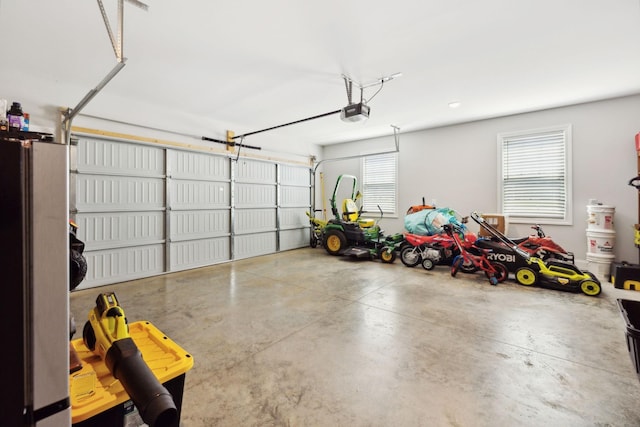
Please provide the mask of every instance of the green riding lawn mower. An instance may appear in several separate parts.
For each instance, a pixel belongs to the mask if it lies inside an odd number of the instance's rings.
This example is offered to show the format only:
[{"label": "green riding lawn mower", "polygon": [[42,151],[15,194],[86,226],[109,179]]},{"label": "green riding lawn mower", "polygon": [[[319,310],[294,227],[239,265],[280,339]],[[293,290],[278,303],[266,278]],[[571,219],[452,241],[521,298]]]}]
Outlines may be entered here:
[{"label": "green riding lawn mower", "polygon": [[[350,175],[339,175],[330,202],[334,218],[330,219],[324,226],[322,240],[325,250],[332,255],[343,255],[368,259],[379,259],[385,263],[393,263],[396,258],[396,251],[404,240],[404,236],[400,233],[385,237],[377,221],[361,218],[362,206],[358,207],[356,201],[361,198],[361,193],[357,189],[357,177]],[[337,208],[336,199],[341,182],[346,179],[352,180],[351,195],[342,202],[342,215]],[[382,211],[378,205],[381,214],[380,219],[382,218]]]}]

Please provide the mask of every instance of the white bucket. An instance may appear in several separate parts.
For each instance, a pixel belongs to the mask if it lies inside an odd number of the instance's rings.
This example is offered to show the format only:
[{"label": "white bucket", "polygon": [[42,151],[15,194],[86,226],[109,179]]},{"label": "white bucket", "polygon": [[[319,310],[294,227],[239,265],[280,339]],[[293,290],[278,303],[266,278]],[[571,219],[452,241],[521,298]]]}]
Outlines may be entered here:
[{"label": "white bucket", "polygon": [[614,245],[615,247],[616,232],[603,230],[599,231],[587,229],[586,233],[587,239],[587,255],[592,254],[603,255],[613,255]]},{"label": "white bucket", "polygon": [[615,207],[602,205],[588,205],[587,208],[588,217],[587,222],[588,226],[588,230],[614,230],[614,221]]},{"label": "white bucket", "polygon": [[610,274],[611,264],[615,260],[615,255],[593,254],[589,254],[589,252],[586,256],[587,260],[587,270],[592,273],[601,281],[609,281],[611,273]]}]

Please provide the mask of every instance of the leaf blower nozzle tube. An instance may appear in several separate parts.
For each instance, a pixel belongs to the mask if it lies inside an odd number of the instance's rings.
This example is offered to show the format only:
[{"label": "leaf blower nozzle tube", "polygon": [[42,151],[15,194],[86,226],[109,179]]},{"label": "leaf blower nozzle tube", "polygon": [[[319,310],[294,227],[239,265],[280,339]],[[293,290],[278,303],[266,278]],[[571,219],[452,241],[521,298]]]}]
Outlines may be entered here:
[{"label": "leaf blower nozzle tube", "polygon": [[179,422],[178,412],[172,396],[157,379],[143,359],[141,353],[131,338],[124,338],[113,342],[111,346],[106,353],[105,363],[115,378],[119,380],[139,411],[143,421],[153,427],[177,427]]},{"label": "leaf blower nozzle tube", "polygon": [[119,304],[114,292],[99,294],[96,300],[96,305],[89,313],[89,319],[85,324],[83,335],[84,342],[87,348],[100,356],[113,376],[118,379],[138,410],[144,422],[151,427],[178,427],[179,421],[179,415],[172,396],[156,377],[144,360],[140,351],[130,335],[127,321],[123,311]]},{"label": "leaf blower nozzle tube", "polygon": [[105,362],[114,377],[120,381],[138,409],[143,420],[151,426],[160,427],[172,427],[178,425],[178,411],[171,395],[158,380],[142,358],[142,354],[131,338],[124,338],[114,342],[106,353]]}]

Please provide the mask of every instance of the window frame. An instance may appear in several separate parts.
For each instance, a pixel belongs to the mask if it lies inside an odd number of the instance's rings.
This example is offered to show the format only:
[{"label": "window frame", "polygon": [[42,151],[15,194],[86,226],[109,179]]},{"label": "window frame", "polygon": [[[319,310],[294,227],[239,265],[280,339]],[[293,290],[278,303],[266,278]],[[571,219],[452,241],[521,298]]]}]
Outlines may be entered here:
[{"label": "window frame", "polygon": [[383,214],[392,217],[397,217],[398,213],[398,152],[392,152],[390,153],[377,153],[363,154],[360,162],[361,182],[360,186],[361,188],[363,212],[375,214],[380,214],[380,211],[376,208],[372,210],[370,207],[366,209],[367,192],[366,189],[367,185],[366,174],[366,160],[375,157],[391,157],[393,161],[393,200],[393,211],[388,211],[383,208]]},{"label": "window frame", "polygon": [[[573,225],[572,178],[572,124],[564,124],[541,128],[510,132],[502,132],[497,135],[498,191],[498,211],[510,216],[509,217],[509,222],[514,223],[530,223],[556,225]],[[505,201],[504,192],[505,173],[503,154],[504,156],[504,145],[510,139],[532,137],[541,134],[562,132],[564,136],[564,181],[565,199],[564,218],[550,218],[533,215],[525,216],[516,216],[510,215],[505,210],[504,205]]]}]

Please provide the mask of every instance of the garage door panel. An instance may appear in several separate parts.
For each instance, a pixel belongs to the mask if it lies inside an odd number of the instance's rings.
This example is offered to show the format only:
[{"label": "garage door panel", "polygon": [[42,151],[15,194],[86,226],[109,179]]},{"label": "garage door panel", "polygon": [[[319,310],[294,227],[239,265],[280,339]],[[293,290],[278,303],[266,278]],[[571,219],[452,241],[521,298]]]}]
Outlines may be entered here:
[{"label": "garage door panel", "polygon": [[84,173],[99,173],[136,176],[151,176],[160,177],[164,175],[165,171],[164,149],[155,147],[104,140],[98,140],[82,138],[77,145],[77,171]]},{"label": "garage door panel", "polygon": [[226,182],[214,182],[187,180],[169,180],[170,192],[170,208],[178,210],[211,209],[228,207],[230,204],[230,183]]},{"label": "garage door panel", "polygon": [[165,239],[164,224],[164,213],[160,211],[154,212],[126,212],[104,213],[77,213],[75,222],[79,226],[77,233],[78,238],[84,242],[87,250],[94,250],[135,245],[141,245],[161,243]]},{"label": "garage door panel", "polygon": [[226,261],[230,259],[230,237],[221,237],[219,238],[214,238],[170,243],[170,257],[171,261],[170,270],[175,271],[204,266]]},{"label": "garage door panel", "polygon": [[276,230],[276,209],[246,209],[244,210],[237,210],[235,213],[235,233],[239,234],[256,233]]},{"label": "garage door panel", "polygon": [[285,165],[281,165],[280,170],[280,183],[284,185],[310,185],[310,169],[305,167],[298,167]]},{"label": "garage door panel", "polygon": [[235,187],[235,206],[239,208],[248,207],[271,206],[276,206],[276,189],[275,185],[268,185],[248,184],[238,183]]},{"label": "garage door panel", "polygon": [[235,173],[235,180],[238,182],[267,183],[276,183],[276,166],[274,163],[255,161],[243,159],[242,161],[234,163],[236,164]]},{"label": "garage door panel", "polygon": [[215,181],[228,181],[230,176],[229,158],[202,153],[177,150],[168,150],[169,175],[174,178]]},{"label": "garage door panel", "polygon": [[269,233],[261,233],[246,235],[235,236],[234,241],[234,258],[239,259],[268,254],[276,252],[276,232],[271,232]]},{"label": "garage door panel", "polygon": [[170,241],[208,238],[221,236],[230,234],[230,212],[227,208],[226,210],[207,210],[185,211],[170,211],[170,218],[171,227],[170,231]]},{"label": "garage door panel", "polygon": [[309,187],[281,186],[280,192],[281,198],[280,202],[280,206],[287,207],[308,207],[310,204]]},{"label": "garage door panel", "polygon": [[282,230],[280,233],[280,250],[287,250],[299,248],[309,246],[310,236],[310,232],[308,228],[303,229]]},{"label": "garage door panel", "polygon": [[281,208],[280,213],[280,228],[285,229],[307,227],[309,226],[309,219],[305,212],[309,209],[301,208]]},{"label": "garage door panel", "polygon": [[163,266],[164,260],[164,244],[158,244],[156,245],[151,245],[93,251],[85,251],[84,254],[88,264],[87,274],[85,279],[78,288],[86,288],[140,278],[162,273],[164,270]]},{"label": "garage door panel", "polygon": [[76,208],[80,211],[91,211],[152,210],[159,210],[164,208],[165,198],[164,181],[160,179],[138,177],[134,178],[121,176],[95,175],[88,175],[80,174],[75,177],[76,187]]}]

